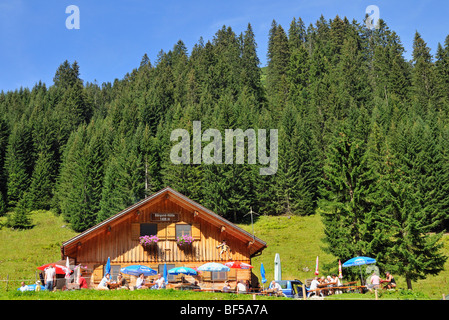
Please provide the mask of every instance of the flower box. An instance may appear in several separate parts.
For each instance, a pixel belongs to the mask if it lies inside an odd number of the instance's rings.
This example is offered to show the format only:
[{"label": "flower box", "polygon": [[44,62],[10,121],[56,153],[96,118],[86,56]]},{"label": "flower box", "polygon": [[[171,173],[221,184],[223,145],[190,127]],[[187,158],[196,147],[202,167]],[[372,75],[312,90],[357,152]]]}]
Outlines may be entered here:
[{"label": "flower box", "polygon": [[145,248],[149,248],[156,245],[159,240],[159,239],[156,235],[148,236],[150,235],[147,235],[139,237],[139,241],[141,245]]},{"label": "flower box", "polygon": [[194,240],[194,238],[192,236],[188,235],[182,235],[184,236],[177,237],[177,245],[181,248],[189,247],[192,243]]}]

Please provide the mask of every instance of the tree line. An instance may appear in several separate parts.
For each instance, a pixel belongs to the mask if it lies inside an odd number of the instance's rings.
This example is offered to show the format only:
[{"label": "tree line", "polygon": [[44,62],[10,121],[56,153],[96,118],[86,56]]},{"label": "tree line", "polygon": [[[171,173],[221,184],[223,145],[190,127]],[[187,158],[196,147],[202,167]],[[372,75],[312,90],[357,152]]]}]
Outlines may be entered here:
[{"label": "tree line", "polygon": [[[169,186],[233,222],[242,222],[251,208],[259,214],[321,215],[325,226],[327,250],[342,261],[357,255],[375,256],[380,265],[405,276],[410,289],[412,281],[440,272],[446,259],[441,253],[441,236],[449,225],[449,127],[449,36],[438,46],[435,57],[419,33],[415,33],[411,61],[404,59],[404,48],[398,35],[381,19],[377,29],[368,29],[361,23],[338,17],[327,20],[323,16],[307,27],[301,18],[294,18],[287,30],[273,20],[268,37],[267,67],[260,66],[254,34],[250,23],[245,32],[238,34],[225,25],[208,42],[201,38],[189,52],[180,39],[168,53],[161,50],[153,63],[144,55],[139,66],[120,79],[101,84],[85,82],[80,78],[79,63],[64,61],[56,71],[52,86],[39,82],[32,89],[24,88],[0,93],[0,214],[8,214],[9,226],[29,227],[28,212],[40,209],[52,210],[63,217],[75,231],[83,231],[165,186]],[[173,164],[170,160],[170,132],[181,127],[192,133],[192,121],[201,121],[202,128],[229,129],[278,129],[278,169],[275,175],[259,175],[260,164]]]}]

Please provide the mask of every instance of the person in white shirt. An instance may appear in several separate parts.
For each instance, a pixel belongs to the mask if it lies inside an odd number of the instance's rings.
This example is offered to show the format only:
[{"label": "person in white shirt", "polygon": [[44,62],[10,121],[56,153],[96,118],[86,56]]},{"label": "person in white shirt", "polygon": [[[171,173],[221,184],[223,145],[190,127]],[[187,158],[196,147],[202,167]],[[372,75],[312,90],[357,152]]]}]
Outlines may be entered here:
[{"label": "person in white shirt", "polygon": [[45,289],[51,291],[53,290],[54,284],[56,277],[56,270],[53,265],[52,263],[48,268],[45,269]]},{"label": "person in white shirt", "polygon": [[19,288],[21,292],[28,291],[28,287],[29,286],[25,285],[25,282],[21,282],[21,287]]},{"label": "person in white shirt", "polygon": [[97,288],[99,290],[109,290],[108,284],[109,286],[110,282],[110,274],[108,273],[107,272],[99,284]]},{"label": "person in white shirt", "polygon": [[[310,286],[309,290],[313,290],[317,289],[319,284],[318,279],[316,276],[312,281]],[[308,298],[311,294],[315,294],[316,296],[316,292],[314,291],[309,291],[308,296]]]},{"label": "person in white shirt", "polygon": [[238,280],[237,287],[237,293],[246,293],[246,287],[244,283],[242,283],[244,282],[240,280],[239,282]]},{"label": "person in white shirt", "polygon": [[164,289],[165,287],[165,278],[160,275],[162,274],[158,274],[158,279],[154,282],[156,282],[156,287],[157,285],[156,289]]},{"label": "person in white shirt", "polygon": [[136,281],[136,289],[147,289],[148,287],[147,285],[146,287],[145,280],[143,272],[142,274],[140,274]]}]

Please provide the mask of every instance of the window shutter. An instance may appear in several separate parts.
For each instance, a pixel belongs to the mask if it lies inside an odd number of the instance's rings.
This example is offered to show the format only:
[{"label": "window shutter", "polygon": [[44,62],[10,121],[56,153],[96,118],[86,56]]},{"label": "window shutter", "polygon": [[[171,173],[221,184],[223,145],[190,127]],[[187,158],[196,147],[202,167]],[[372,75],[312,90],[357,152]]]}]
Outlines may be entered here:
[{"label": "window shutter", "polygon": [[203,281],[212,281],[212,273],[208,271],[203,271],[202,274]]},{"label": "window shutter", "polygon": [[238,269],[233,269],[233,270],[231,269],[228,273],[227,271],[228,280],[235,281],[237,280],[237,275]]},{"label": "window shutter", "polygon": [[131,234],[132,240],[139,241],[140,233],[140,223],[132,223],[131,226]]},{"label": "window shutter", "polygon": [[163,223],[159,223],[157,229],[157,237],[160,239],[165,239],[166,237],[166,229],[167,225]]},{"label": "window shutter", "polygon": [[176,240],[176,224],[174,223],[167,225],[167,240]]},{"label": "window shutter", "polygon": [[201,238],[200,223],[194,223],[192,226],[192,237],[196,240],[200,240]]}]

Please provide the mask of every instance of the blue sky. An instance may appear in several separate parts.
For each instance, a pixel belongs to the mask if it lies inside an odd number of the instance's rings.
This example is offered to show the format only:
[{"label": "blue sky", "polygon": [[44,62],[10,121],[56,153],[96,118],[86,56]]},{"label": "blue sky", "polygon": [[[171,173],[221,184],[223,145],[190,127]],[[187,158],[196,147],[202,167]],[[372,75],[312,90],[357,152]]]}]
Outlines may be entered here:
[{"label": "blue sky", "polygon": [[[266,63],[266,52],[269,29],[273,18],[287,30],[293,17],[301,17],[306,24],[315,23],[322,13],[327,20],[337,15],[362,22],[368,5],[375,5],[379,7],[381,18],[385,20],[390,28],[398,33],[406,50],[406,58],[410,58],[413,37],[416,30],[420,33],[434,54],[439,42],[443,43],[449,32],[449,0],[398,1],[392,0],[294,0],[229,0],[215,1],[197,0],[181,1],[165,0],[161,1],[147,0],[108,1],[104,0],[46,0],[42,1],[22,0],[0,0],[0,90],[8,91],[23,87],[31,88],[40,80],[49,86],[53,84],[53,77],[58,66],[64,61],[79,61],[81,77],[84,81],[101,83],[123,78],[125,74],[138,66],[143,55],[147,53],[151,61],[155,61],[159,50],[169,51],[180,38],[190,51],[202,36],[206,42],[224,25],[229,26],[238,34],[245,31],[248,23],[252,25],[258,46],[258,55],[263,67]],[[66,20],[69,16],[65,8],[70,5],[77,5],[80,11],[80,29],[66,29]]]}]

